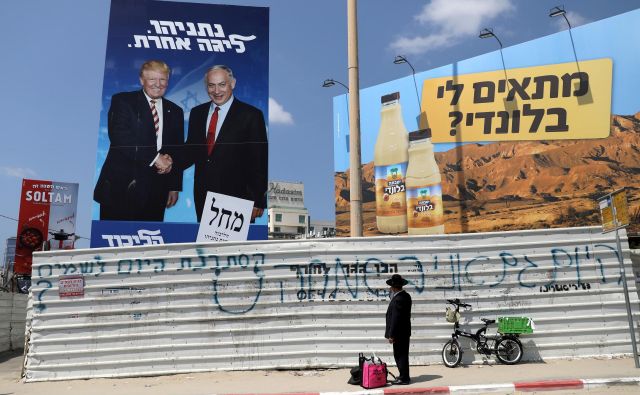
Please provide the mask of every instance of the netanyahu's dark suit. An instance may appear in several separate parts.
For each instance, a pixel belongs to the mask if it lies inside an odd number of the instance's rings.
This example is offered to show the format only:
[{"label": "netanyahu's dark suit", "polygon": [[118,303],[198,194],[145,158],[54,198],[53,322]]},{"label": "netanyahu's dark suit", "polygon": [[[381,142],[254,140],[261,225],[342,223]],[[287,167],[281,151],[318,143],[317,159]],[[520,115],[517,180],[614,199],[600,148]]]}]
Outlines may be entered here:
[{"label": "netanyahu's dark suit", "polygon": [[410,381],[409,366],[409,348],[411,332],[411,314],[412,300],[409,294],[405,291],[401,290],[390,301],[386,314],[386,320],[385,339],[394,338],[393,346],[394,358],[400,374],[397,380]]},{"label": "netanyahu's dark suit", "polygon": [[158,154],[169,154],[175,162],[180,153],[184,140],[184,115],[181,108],[169,100],[162,98],[162,148],[158,151],[154,124],[150,105],[142,90],[115,94],[112,98],[108,116],[108,131],[110,142],[109,150],[94,190],[94,200],[101,205],[100,220],[163,221],[169,191],[182,191],[182,170],[174,165],[170,173],[160,175],[151,163]]},{"label": "netanyahu's dark suit", "polygon": [[268,162],[268,148],[266,128],[263,114],[259,109],[234,98],[230,106],[215,142],[211,155],[207,153],[206,137],[208,112],[212,102],[208,102],[195,107],[191,111],[189,117],[188,136],[185,146],[184,165],[185,169],[195,163],[194,188],[194,199],[197,218],[199,223],[208,191],[224,194],[252,201],[254,207],[266,209],[266,201]]}]

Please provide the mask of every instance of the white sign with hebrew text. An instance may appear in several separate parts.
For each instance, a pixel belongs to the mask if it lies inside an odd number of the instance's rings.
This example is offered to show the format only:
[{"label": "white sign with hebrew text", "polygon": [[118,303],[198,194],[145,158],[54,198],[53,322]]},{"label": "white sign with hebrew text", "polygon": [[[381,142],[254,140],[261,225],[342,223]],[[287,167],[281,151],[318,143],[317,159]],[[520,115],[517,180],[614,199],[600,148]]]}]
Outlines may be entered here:
[{"label": "white sign with hebrew text", "polygon": [[252,201],[212,192],[208,191],[200,222],[197,238],[197,242],[230,241],[246,241],[247,239],[253,205]]}]

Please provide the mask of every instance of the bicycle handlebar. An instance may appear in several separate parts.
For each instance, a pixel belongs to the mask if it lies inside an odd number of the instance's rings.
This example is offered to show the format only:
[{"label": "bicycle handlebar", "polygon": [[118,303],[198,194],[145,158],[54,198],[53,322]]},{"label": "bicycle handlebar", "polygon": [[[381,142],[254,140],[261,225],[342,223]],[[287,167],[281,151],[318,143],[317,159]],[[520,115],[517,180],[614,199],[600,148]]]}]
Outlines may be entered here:
[{"label": "bicycle handlebar", "polygon": [[459,307],[468,308],[472,307],[471,306],[470,304],[466,304],[461,302],[460,300],[456,298],[456,299],[453,300],[447,299],[447,303],[455,305]]}]

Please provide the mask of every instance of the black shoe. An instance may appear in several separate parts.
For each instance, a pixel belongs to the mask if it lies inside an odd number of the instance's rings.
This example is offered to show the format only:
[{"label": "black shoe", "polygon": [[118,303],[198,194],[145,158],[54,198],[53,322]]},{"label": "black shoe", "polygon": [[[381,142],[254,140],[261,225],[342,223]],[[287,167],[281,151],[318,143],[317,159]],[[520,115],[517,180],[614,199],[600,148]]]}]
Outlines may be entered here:
[{"label": "black shoe", "polygon": [[409,380],[405,380],[397,379],[391,382],[392,385],[409,385],[410,383],[410,381]]}]

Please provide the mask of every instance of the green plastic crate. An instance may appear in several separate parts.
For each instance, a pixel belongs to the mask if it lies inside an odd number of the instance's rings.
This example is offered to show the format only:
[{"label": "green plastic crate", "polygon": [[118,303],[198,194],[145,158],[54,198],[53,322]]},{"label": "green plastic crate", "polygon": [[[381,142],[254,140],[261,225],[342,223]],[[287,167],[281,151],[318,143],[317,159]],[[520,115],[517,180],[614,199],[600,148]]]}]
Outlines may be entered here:
[{"label": "green plastic crate", "polygon": [[498,317],[498,332],[506,334],[528,334],[533,333],[533,322],[530,318],[526,317]]}]

